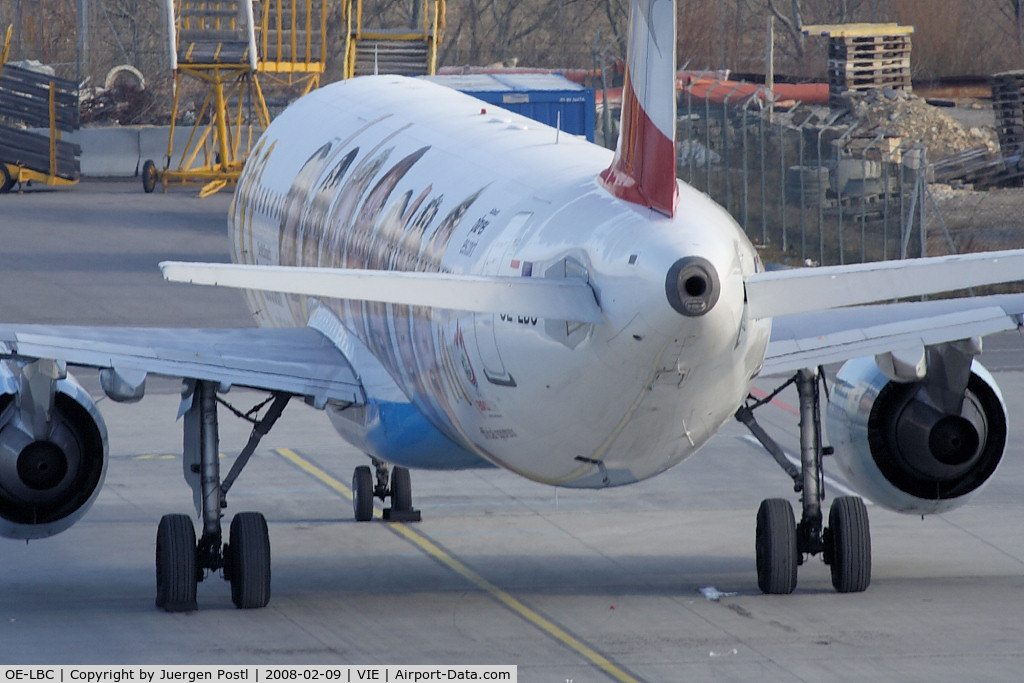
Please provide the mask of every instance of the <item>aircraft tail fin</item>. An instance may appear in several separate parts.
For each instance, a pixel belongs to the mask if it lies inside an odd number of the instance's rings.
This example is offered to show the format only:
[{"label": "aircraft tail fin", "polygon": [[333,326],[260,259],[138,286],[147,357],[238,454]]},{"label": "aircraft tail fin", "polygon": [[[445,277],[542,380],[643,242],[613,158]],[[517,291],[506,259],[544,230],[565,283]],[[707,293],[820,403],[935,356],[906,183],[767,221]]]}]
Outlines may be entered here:
[{"label": "aircraft tail fin", "polygon": [[653,209],[669,216],[673,215],[677,201],[675,139],[676,101],[675,75],[676,57],[676,0],[632,0],[629,18],[627,58],[619,138],[613,163],[600,176],[603,186],[616,197]]}]

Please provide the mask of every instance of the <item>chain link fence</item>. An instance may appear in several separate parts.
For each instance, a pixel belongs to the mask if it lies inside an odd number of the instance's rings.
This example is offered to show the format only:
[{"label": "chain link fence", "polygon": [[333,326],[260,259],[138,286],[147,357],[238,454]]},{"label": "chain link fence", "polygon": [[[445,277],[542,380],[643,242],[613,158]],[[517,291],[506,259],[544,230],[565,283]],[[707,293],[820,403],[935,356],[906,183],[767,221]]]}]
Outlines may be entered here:
[{"label": "chain link fence", "polygon": [[1006,178],[1006,164],[998,153],[981,147],[950,158],[930,160],[928,140],[905,140],[850,119],[846,110],[790,103],[783,109],[775,106],[764,88],[753,95],[740,93],[736,83],[724,83],[713,102],[712,89],[684,87],[678,104],[678,176],[724,205],[763,252],[768,263],[830,265],[1024,247],[1024,191],[1015,187],[975,191],[968,181],[980,173],[989,184]]}]

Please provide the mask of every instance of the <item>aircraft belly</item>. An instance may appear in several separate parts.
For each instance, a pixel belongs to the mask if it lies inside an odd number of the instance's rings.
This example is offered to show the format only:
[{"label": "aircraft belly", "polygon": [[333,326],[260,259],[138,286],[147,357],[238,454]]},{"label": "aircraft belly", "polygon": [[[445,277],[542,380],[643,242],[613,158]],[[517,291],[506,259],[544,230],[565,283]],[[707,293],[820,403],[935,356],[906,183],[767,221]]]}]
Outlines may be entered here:
[{"label": "aircraft belly", "polygon": [[333,427],[345,440],[369,454],[397,465],[413,468],[447,470],[494,467],[491,463],[455,444],[424,418],[423,414],[410,402],[383,402],[371,401],[366,405],[342,409],[333,407],[328,411]]}]

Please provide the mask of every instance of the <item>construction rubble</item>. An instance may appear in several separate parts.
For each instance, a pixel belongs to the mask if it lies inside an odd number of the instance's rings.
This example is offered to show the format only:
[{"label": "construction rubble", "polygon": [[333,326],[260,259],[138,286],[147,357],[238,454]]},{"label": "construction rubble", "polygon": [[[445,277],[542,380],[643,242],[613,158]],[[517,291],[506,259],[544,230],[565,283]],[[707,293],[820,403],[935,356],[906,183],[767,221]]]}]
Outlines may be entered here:
[{"label": "construction rubble", "polygon": [[924,143],[929,160],[936,161],[984,146],[994,153],[1000,149],[998,139],[993,128],[967,128],[946,113],[946,108],[931,105],[926,100],[904,91],[882,89],[859,92],[844,93],[843,99],[849,110],[848,123],[857,127],[855,134],[859,137],[874,137],[881,135],[885,137],[901,139],[905,147]]}]

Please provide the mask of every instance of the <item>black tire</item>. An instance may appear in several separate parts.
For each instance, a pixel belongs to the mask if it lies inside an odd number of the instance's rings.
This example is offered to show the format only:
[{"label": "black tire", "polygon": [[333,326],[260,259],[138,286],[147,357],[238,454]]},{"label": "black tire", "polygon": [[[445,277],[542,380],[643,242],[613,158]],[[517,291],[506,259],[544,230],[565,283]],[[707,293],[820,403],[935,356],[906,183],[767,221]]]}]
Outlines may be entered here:
[{"label": "black tire", "polygon": [[11,175],[5,164],[0,163],[0,194],[7,193],[14,184],[14,180]]},{"label": "black tire", "polygon": [[143,165],[141,174],[143,187],[145,193],[151,193],[154,191],[158,178],[158,173],[155,163],[151,160],[146,160]]},{"label": "black tire", "polygon": [[843,593],[862,592],[867,589],[871,578],[871,548],[869,522],[866,508],[861,498],[852,496],[835,498],[830,508],[827,541],[830,547],[827,556],[831,560],[830,564],[832,583],[837,592]]},{"label": "black tire", "polygon": [[196,560],[197,549],[195,532],[190,516],[182,514],[164,515],[159,523],[156,545],[156,579],[157,585],[156,606],[170,612],[196,611],[197,607],[196,598],[198,575]]},{"label": "black tire", "polygon": [[360,466],[355,468],[352,481],[353,505],[355,520],[359,522],[371,521],[373,515],[374,482],[372,472],[368,466]]},{"label": "black tire", "polygon": [[271,559],[269,535],[267,526],[264,516],[257,512],[243,512],[235,515],[230,526],[230,543],[226,549],[230,569],[229,576],[233,604],[240,609],[264,608],[269,602],[271,593]]},{"label": "black tire", "polygon": [[792,507],[786,499],[768,499],[761,502],[757,515],[756,540],[756,562],[759,587],[764,594],[790,594],[795,590],[799,560],[795,522]]},{"label": "black tire", "polygon": [[395,466],[392,471],[390,479],[391,487],[391,501],[392,509],[399,511],[408,511],[412,509],[412,497],[410,472],[407,468]]}]

